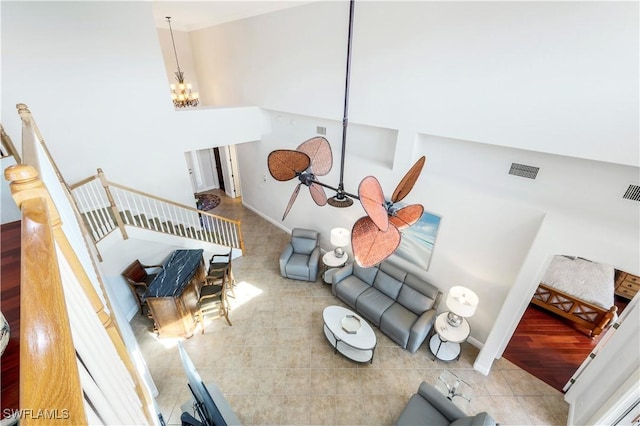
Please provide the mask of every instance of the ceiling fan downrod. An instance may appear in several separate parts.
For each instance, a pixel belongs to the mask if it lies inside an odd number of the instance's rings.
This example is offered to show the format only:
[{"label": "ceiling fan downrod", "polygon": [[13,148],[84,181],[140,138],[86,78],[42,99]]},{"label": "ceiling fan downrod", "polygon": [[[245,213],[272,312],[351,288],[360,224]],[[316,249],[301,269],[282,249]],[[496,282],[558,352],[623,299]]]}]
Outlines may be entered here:
[{"label": "ceiling fan downrod", "polygon": [[340,179],[336,195],[328,199],[327,202],[331,206],[339,208],[344,208],[353,205],[352,197],[358,199],[358,197],[344,191],[343,176],[344,178],[344,168],[346,145],[346,141],[348,122],[348,104],[349,94],[350,72],[353,19],[354,6],[355,0],[350,0],[349,22],[348,31],[347,56],[346,67],[345,89],[343,121],[343,129],[341,155]]}]

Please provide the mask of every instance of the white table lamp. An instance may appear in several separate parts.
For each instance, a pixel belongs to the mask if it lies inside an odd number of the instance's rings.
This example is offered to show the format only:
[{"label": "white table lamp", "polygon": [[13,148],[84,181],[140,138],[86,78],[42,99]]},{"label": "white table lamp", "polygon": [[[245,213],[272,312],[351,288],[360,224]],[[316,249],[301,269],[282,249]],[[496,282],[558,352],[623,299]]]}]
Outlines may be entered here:
[{"label": "white table lamp", "polygon": [[473,316],[476,310],[479,300],[478,296],[472,291],[462,286],[454,286],[449,291],[446,301],[447,307],[450,311],[447,318],[448,323],[452,326],[457,327],[462,323],[462,319]]},{"label": "white table lamp", "polygon": [[345,228],[332,228],[330,235],[330,240],[331,244],[335,246],[334,253],[337,258],[341,258],[344,254],[342,247],[348,246],[350,242],[350,231]]}]

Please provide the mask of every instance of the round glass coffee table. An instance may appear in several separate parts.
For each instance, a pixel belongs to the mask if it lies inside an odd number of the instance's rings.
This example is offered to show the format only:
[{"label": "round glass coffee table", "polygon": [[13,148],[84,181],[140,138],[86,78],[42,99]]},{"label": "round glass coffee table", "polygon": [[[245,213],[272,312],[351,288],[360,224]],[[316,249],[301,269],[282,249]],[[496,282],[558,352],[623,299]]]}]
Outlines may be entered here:
[{"label": "round glass coffee table", "polygon": [[375,349],[377,342],[375,334],[370,325],[358,315],[348,309],[338,306],[328,306],[323,311],[324,333],[330,343],[334,348],[335,352],[339,352],[346,357],[357,362],[372,362]]}]

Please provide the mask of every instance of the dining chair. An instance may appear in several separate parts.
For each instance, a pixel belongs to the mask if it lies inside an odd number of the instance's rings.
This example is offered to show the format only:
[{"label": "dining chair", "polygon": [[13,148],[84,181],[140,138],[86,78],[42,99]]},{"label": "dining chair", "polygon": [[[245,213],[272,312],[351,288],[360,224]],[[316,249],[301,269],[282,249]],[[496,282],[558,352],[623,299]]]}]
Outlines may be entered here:
[{"label": "dining chair", "polygon": [[229,316],[229,305],[227,297],[227,293],[231,284],[230,269],[228,265],[224,270],[219,283],[217,283],[217,277],[214,281],[214,277],[208,275],[205,279],[206,285],[203,285],[200,289],[198,300],[198,319],[201,324],[201,333],[204,333],[205,323],[204,324],[205,317],[211,314],[215,314],[214,318],[224,317],[229,325],[232,326]]},{"label": "dining chair", "polygon": [[215,254],[211,257],[207,274],[205,278],[205,286],[212,285],[221,285],[225,278],[229,279],[229,283],[226,290],[231,292],[231,297],[235,298],[235,281],[232,269],[232,249],[229,249],[229,253]]},{"label": "dining chair", "polygon": [[163,265],[147,265],[143,264],[137,259],[131,263],[122,273],[128,284],[138,305],[138,308],[143,315],[143,309],[146,305],[145,297],[144,296],[148,287],[157,275],[157,273],[149,273],[148,269],[152,269],[163,268]]}]

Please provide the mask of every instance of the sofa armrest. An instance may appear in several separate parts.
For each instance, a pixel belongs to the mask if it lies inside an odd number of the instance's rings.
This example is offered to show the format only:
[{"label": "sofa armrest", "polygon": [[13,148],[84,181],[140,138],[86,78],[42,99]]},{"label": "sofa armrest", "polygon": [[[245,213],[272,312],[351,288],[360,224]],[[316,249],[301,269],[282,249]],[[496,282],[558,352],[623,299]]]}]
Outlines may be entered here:
[{"label": "sofa armrest", "polygon": [[417,351],[417,350],[426,338],[433,325],[436,312],[436,309],[430,309],[421,315],[412,326],[407,344],[407,350],[413,353]]},{"label": "sofa armrest", "polygon": [[452,422],[460,418],[466,417],[465,413],[451,401],[448,399],[433,386],[426,382],[422,382],[419,387],[418,394],[424,398],[427,401],[451,422]]},{"label": "sofa armrest", "polygon": [[320,249],[317,245],[310,255],[308,264],[309,270],[309,277],[313,282],[317,278],[320,254]]},{"label": "sofa armrest", "polygon": [[279,260],[280,270],[281,276],[286,277],[286,272],[285,268],[287,263],[289,259],[293,253],[293,247],[291,244],[287,244],[284,249],[280,256]]}]

